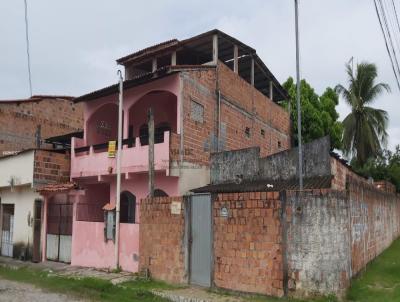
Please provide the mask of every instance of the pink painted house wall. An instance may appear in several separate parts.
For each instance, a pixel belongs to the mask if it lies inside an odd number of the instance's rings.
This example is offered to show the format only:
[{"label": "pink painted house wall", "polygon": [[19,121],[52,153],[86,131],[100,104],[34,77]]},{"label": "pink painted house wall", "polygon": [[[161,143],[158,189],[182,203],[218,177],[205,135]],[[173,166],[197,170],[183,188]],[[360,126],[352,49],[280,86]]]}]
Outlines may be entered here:
[{"label": "pink painted house wall", "polygon": [[[105,223],[101,221],[102,207],[108,203],[115,204],[116,196],[116,158],[108,158],[107,147],[94,149],[93,145],[106,143],[110,140],[115,140],[117,133],[117,107],[116,102],[119,95],[115,94],[84,103],[84,139],[74,138],[72,142],[71,161],[71,180],[77,182],[86,192],[75,205],[73,222],[71,264],[80,266],[115,269],[114,244],[112,240],[105,241],[104,234]],[[136,197],[135,223],[120,223],[120,244],[119,251],[120,265],[123,270],[134,272],[138,271],[139,247],[139,229],[140,223],[139,210],[140,200],[148,196],[148,145],[142,145],[138,136],[140,127],[147,122],[147,113],[149,106],[153,108],[156,128],[159,123],[169,122],[171,130],[164,132],[163,142],[155,143],[155,188],[159,189],[171,196],[179,195],[179,177],[169,176],[170,161],[171,133],[180,133],[180,100],[179,96],[180,80],[178,75],[171,75],[124,91],[123,126],[123,135],[124,139],[128,138],[129,126],[133,127],[132,135],[136,138],[134,146],[123,145],[122,158],[122,173],[121,192],[128,191]],[[75,148],[88,146],[87,150],[75,152]]]}]

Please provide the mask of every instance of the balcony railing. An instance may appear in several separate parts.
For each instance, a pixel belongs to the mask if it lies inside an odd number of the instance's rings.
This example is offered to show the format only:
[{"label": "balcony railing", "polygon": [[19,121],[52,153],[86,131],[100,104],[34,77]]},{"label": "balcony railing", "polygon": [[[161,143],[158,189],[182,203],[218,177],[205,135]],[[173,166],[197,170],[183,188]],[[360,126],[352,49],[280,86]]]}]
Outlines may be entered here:
[{"label": "balcony railing", "polygon": [[[102,176],[115,174],[116,168],[116,158],[108,158],[108,142],[89,146],[84,146],[84,139],[73,138],[71,149],[71,178],[98,176]],[[145,138],[136,137],[138,138],[123,139],[122,144],[122,154],[121,173],[133,173],[144,172],[148,171],[148,146]],[[156,171],[161,171],[165,170],[168,174],[169,170],[170,152],[170,139],[171,133],[167,131],[155,137],[154,154],[155,158],[154,162]],[[146,143],[141,145],[141,141]]]}]

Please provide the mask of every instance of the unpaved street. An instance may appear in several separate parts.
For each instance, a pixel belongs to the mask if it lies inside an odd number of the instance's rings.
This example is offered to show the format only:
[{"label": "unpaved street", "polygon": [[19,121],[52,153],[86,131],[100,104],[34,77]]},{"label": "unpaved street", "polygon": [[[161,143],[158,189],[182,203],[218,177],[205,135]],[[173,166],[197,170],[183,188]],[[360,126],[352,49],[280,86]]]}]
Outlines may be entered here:
[{"label": "unpaved street", "polygon": [[52,301],[61,302],[83,302],[83,300],[75,300],[68,296],[54,293],[49,293],[35,287],[29,284],[24,283],[20,283],[6,280],[0,278],[0,302],[54,302]]}]

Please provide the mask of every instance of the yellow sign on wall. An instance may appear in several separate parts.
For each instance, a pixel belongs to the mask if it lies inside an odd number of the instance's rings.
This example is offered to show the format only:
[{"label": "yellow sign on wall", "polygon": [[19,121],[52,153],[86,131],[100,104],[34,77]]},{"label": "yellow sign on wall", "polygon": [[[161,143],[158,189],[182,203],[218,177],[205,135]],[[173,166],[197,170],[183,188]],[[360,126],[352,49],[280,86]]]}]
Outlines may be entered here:
[{"label": "yellow sign on wall", "polygon": [[116,141],[109,141],[108,144],[108,157],[111,158],[115,158],[116,150]]}]

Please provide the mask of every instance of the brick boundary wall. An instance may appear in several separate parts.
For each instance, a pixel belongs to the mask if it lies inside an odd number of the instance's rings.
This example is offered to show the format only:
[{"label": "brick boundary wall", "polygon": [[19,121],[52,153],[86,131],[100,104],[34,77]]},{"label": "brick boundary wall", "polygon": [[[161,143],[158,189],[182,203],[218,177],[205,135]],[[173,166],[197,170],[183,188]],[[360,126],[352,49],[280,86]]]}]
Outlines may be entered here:
[{"label": "brick boundary wall", "polygon": [[[219,194],[213,203],[213,210],[214,222],[213,226],[214,236],[214,283],[216,287],[238,291],[264,294],[274,296],[283,296],[282,238],[280,221],[281,205],[279,198],[279,192],[252,192],[250,193],[229,193]],[[220,210],[223,206],[228,209],[229,217],[221,217]]]},{"label": "brick boundary wall", "polygon": [[[263,294],[280,297],[284,295],[300,297],[335,294],[342,297],[350,284],[350,279],[392,243],[400,234],[400,200],[398,195],[376,189],[373,185],[348,177],[347,190],[323,189],[303,191],[301,195],[296,191],[270,192],[226,193],[212,195],[213,205],[213,286],[229,290]],[[186,232],[188,223],[184,197],[162,197],[143,200],[140,207],[141,215],[140,238],[140,269],[148,268],[154,278],[174,283],[188,283],[188,242]],[[183,206],[180,215],[172,215],[170,209],[172,201],[181,201]],[[221,208],[228,209],[228,217],[221,217]]]},{"label": "brick boundary wall", "polygon": [[[185,261],[185,217],[184,213],[185,207],[184,197],[156,197],[152,199],[142,199],[140,204],[139,253],[140,257],[139,264],[139,271],[148,270],[151,277],[173,283],[188,283]],[[171,205],[173,201],[180,202],[182,206],[181,213],[178,215],[171,214]]]},{"label": "brick boundary wall", "polygon": [[352,276],[358,274],[369,262],[375,258],[388,247],[390,246],[392,242],[400,236],[400,200],[399,195],[383,191],[374,187],[374,186],[350,177],[347,182],[349,194],[351,221],[351,243],[352,265]]},{"label": "brick boundary wall", "polygon": [[287,191],[286,196],[286,217],[284,225],[287,235],[286,254],[283,256],[287,258],[287,282],[288,295],[298,297],[311,296],[317,294],[327,295],[333,293],[342,296],[349,285],[351,257],[350,248],[349,218],[347,197],[345,192],[328,189],[322,190],[312,190],[300,192],[296,191]]}]

